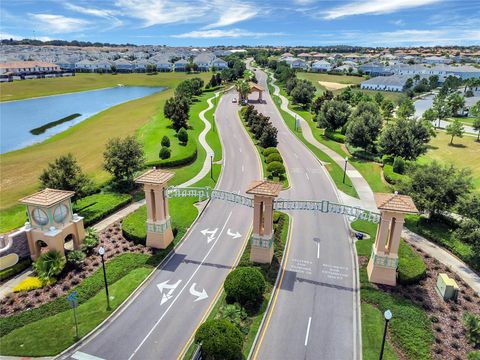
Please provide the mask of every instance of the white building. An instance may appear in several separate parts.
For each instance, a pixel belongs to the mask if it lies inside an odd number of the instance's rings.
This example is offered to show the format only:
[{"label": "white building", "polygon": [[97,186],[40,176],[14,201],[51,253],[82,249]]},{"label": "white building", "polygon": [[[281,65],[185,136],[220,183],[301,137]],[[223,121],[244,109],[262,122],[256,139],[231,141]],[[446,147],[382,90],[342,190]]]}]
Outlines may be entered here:
[{"label": "white building", "polygon": [[380,76],[372,78],[361,83],[361,89],[385,91],[402,92],[404,89],[406,82],[409,77],[407,76],[395,75],[390,76]]},{"label": "white building", "polygon": [[13,75],[29,75],[50,73],[59,72],[60,70],[60,66],[54,64],[41,61],[14,61],[12,62],[6,62],[0,63],[0,75],[10,73]]},{"label": "white building", "polygon": [[311,71],[316,72],[326,72],[331,71],[332,67],[332,64],[325,60],[320,60],[312,63],[311,67]]}]

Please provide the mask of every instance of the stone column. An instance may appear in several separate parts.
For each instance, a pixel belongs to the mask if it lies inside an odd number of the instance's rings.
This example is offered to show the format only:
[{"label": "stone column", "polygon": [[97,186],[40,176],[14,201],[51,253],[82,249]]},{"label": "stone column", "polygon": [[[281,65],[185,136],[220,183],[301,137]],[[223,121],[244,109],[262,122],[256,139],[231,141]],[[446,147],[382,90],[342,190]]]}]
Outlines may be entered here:
[{"label": "stone column", "polygon": [[396,285],[396,272],[398,264],[398,251],[404,220],[405,213],[381,211],[381,217],[379,229],[377,233],[377,238],[372,250],[371,256],[367,267],[367,271],[370,282],[394,286]]},{"label": "stone column", "polygon": [[274,247],[273,246],[273,198],[259,195],[254,195],[254,223],[252,233],[252,237],[250,259],[252,262],[261,263],[271,263],[273,256]]}]

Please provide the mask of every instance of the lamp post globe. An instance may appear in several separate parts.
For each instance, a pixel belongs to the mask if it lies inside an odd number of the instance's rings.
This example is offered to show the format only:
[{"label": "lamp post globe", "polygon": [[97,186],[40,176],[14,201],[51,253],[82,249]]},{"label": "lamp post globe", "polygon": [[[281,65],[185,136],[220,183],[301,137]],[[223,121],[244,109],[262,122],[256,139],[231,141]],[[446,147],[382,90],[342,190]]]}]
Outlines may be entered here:
[{"label": "lamp post globe", "polygon": [[105,249],[102,245],[98,250],[99,255],[103,257],[105,253]]},{"label": "lamp post globe", "polygon": [[102,266],[104,278],[105,287],[107,302],[107,310],[111,310],[110,303],[108,287],[105,264],[104,259],[105,249],[102,245],[98,250],[98,252],[101,258],[102,262]]},{"label": "lamp post globe", "polygon": [[346,173],[347,165],[348,161],[348,157],[345,157],[344,170],[343,179],[342,181],[343,185],[345,183]]},{"label": "lamp post globe", "polygon": [[384,349],[387,332],[388,322],[392,319],[393,315],[391,311],[387,309],[384,313],[384,317],[385,321],[384,330],[382,341],[380,354],[379,359],[382,360],[383,358]]}]

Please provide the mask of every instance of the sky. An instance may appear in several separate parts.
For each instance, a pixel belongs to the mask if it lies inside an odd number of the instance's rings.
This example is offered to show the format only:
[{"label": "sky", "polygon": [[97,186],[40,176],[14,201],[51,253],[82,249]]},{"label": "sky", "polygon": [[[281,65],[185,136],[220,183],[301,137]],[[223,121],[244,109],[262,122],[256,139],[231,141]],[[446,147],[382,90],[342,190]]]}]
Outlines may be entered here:
[{"label": "sky", "polygon": [[97,42],[184,46],[243,45],[304,46],[346,45],[379,46],[480,45],[480,0],[244,0],[17,0],[2,0],[0,4],[0,38],[33,38],[41,40],[61,39]]}]

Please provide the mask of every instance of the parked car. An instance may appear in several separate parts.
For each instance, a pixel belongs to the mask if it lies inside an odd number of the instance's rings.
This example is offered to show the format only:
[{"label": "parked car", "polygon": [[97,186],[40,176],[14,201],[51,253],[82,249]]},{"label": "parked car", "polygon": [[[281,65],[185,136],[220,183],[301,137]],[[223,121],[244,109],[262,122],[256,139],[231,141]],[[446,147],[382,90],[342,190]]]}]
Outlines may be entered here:
[{"label": "parked car", "polygon": [[232,101],[232,103],[237,103],[237,99],[235,98],[233,98]]}]

